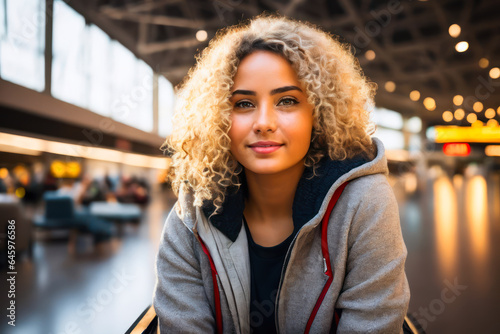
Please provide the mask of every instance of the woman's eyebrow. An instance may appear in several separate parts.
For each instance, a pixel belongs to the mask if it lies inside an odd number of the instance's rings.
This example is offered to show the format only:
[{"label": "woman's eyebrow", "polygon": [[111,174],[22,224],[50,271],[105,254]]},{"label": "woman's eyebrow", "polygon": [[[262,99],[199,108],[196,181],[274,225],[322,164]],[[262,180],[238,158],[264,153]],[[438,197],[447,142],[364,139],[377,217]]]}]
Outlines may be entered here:
[{"label": "woman's eyebrow", "polygon": [[[278,88],[271,90],[271,95],[275,95],[276,94],[281,93],[292,90],[297,90],[301,92],[302,92],[302,89],[296,86],[290,85],[292,86],[286,86]],[[256,94],[256,92],[255,91],[245,90],[236,90],[230,94],[232,95],[231,96],[238,94],[245,95],[251,95],[255,96]]]}]

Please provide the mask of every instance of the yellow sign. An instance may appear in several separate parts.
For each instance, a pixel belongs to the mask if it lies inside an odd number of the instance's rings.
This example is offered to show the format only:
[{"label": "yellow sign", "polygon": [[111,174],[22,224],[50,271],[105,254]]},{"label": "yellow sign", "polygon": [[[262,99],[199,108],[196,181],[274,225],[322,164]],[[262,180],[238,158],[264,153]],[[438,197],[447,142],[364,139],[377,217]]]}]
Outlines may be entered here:
[{"label": "yellow sign", "polygon": [[460,142],[493,143],[500,143],[500,126],[492,126],[470,127],[448,126],[435,126],[435,141],[438,143],[456,142]]},{"label": "yellow sign", "polygon": [[51,164],[50,169],[53,176],[57,178],[76,178],[80,175],[81,169],[80,163],[73,161],[69,162],[65,162],[58,160],[54,160]]}]

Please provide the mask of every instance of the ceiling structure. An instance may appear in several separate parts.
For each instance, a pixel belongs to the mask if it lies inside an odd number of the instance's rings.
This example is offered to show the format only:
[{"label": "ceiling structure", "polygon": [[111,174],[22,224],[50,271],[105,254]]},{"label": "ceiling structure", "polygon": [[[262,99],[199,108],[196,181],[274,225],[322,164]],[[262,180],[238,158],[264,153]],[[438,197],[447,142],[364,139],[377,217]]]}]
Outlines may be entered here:
[{"label": "ceiling structure", "polygon": [[[499,109],[494,118],[500,122],[500,79],[492,79],[489,74],[492,67],[500,67],[500,0],[445,0],[441,1],[393,0],[388,1],[370,0],[291,0],[248,0],[65,0],[75,9],[150,65],[157,72],[162,74],[176,86],[195,63],[195,55],[205,48],[218,29],[252,17],[264,11],[275,12],[315,23],[353,45],[359,61],[367,76],[379,85],[376,101],[378,106],[395,110],[408,117],[416,115],[421,117],[427,125],[445,124],[470,125],[465,117],[461,120],[454,119],[448,123],[443,120],[443,112],[447,110],[453,112],[459,108],[465,109],[465,115],[473,113],[484,122],[489,121],[484,112],[489,108]],[[433,98],[437,107],[431,111],[425,108],[422,102],[427,97]],[[453,24],[459,24],[461,31],[458,37],[451,37],[449,27]],[[469,46],[465,52],[456,52],[455,45],[461,41],[467,41]],[[205,30],[209,37],[203,42],[197,41],[196,34],[199,30]],[[464,97],[463,106],[453,105],[453,98],[456,94]],[[412,90],[420,91],[420,98],[416,101],[411,100],[409,95]],[[482,111],[473,111],[474,102],[482,102]]]}]

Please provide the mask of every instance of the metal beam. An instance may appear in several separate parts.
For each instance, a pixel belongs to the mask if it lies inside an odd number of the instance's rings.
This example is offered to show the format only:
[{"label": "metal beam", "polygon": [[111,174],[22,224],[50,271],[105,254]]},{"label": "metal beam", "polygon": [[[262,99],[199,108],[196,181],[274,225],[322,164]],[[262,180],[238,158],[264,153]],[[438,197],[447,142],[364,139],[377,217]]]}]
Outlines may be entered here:
[{"label": "metal beam", "polygon": [[139,53],[145,55],[164,51],[169,50],[173,50],[177,49],[195,47],[201,44],[196,38],[183,38],[181,39],[171,40],[163,42],[158,42],[138,45],[137,48]]},{"label": "metal beam", "polygon": [[[369,40],[368,44],[375,52],[380,59],[384,60],[391,70],[393,72],[392,75],[397,75],[401,74],[401,71],[394,60],[393,60],[377,42],[373,37]],[[364,25],[364,21],[359,18],[357,11],[350,0],[339,0],[345,10],[350,16],[357,27],[362,30]]]},{"label": "metal beam", "polygon": [[107,6],[102,6],[99,12],[108,17],[117,20],[121,20],[142,23],[157,25],[171,26],[184,28],[199,29],[203,27],[204,23],[200,21],[195,21],[188,19],[158,15],[135,13],[128,12],[124,10],[114,8]]},{"label": "metal beam", "polygon": [[128,12],[132,12],[136,13],[141,12],[149,12],[155,9],[161,8],[165,6],[185,2],[182,0],[156,0],[154,1],[149,0],[145,1],[131,4],[127,4],[123,9],[127,11]]}]

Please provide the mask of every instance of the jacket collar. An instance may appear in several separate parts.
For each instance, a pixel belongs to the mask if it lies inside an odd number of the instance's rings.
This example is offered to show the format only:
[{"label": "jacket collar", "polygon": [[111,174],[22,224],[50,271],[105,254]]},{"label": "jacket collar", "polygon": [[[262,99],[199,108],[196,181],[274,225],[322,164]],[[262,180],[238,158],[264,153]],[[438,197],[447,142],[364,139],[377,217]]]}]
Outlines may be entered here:
[{"label": "jacket collar", "polygon": [[[326,157],[321,160],[316,170],[316,176],[312,177],[312,167],[306,167],[302,176],[298,184],[293,204],[293,219],[296,230],[300,229],[307,222],[314,217],[319,210],[326,195],[331,187],[339,177],[347,173],[351,170],[362,165],[369,161],[361,156],[357,156],[351,159],[339,160],[332,160]],[[220,213],[211,216],[215,209],[212,201],[204,201],[202,208],[203,212],[213,226],[214,226],[232,241],[234,242],[237,238],[242,226],[242,221],[245,202],[245,194],[247,190],[244,173],[241,173],[240,178],[242,185],[238,190],[234,185],[228,188]]]}]

